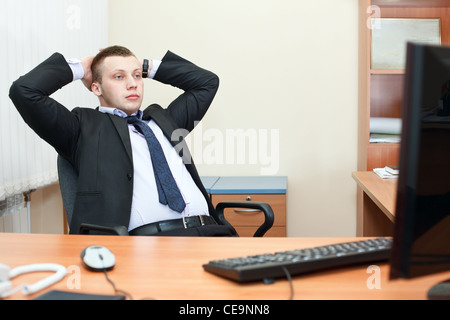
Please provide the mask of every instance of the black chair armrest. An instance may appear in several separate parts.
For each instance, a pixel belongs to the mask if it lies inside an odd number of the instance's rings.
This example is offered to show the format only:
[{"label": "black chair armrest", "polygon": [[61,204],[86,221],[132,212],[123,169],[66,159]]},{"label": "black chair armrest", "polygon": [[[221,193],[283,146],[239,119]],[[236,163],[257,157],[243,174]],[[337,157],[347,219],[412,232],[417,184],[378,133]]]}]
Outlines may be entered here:
[{"label": "black chair armrest", "polygon": [[216,207],[216,211],[217,215],[221,222],[225,224],[229,224],[229,222],[225,219],[224,214],[224,208],[241,208],[254,209],[259,210],[263,212],[265,218],[264,222],[256,231],[253,236],[256,237],[261,237],[273,226],[274,220],[274,214],[272,209],[270,205],[264,202],[250,201],[225,201],[218,203]]},{"label": "black chair armrest", "polygon": [[92,231],[97,231],[110,234],[124,236],[128,236],[129,234],[127,228],[124,226],[102,226],[93,224],[83,223],[80,226],[80,234],[89,234],[91,230]]}]

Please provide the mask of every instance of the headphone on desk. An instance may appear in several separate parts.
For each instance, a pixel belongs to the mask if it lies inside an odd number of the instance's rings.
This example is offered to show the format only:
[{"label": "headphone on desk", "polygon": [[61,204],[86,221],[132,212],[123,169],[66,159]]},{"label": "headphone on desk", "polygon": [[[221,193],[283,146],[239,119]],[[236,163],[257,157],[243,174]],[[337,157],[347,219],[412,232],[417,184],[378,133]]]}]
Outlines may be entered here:
[{"label": "headphone on desk", "polygon": [[[63,279],[67,272],[66,268],[61,265],[49,263],[25,265],[16,267],[12,269],[8,266],[0,263],[0,299],[8,297],[21,289],[23,294],[26,295],[32,294],[45,288]],[[34,272],[42,272],[44,271],[53,271],[55,273],[33,284],[23,284],[16,288],[12,289],[12,283],[10,280],[22,274]]]}]

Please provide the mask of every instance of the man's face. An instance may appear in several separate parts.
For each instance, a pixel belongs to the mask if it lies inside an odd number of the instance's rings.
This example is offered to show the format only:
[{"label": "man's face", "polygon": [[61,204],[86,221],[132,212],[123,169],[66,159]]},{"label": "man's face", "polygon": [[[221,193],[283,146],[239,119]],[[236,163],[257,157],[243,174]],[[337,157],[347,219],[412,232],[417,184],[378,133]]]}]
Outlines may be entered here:
[{"label": "man's face", "polygon": [[142,66],[136,57],[132,56],[126,57],[116,56],[106,57],[101,65],[102,77],[102,83],[94,82],[91,88],[94,94],[99,97],[101,105],[105,107],[110,107],[120,109],[129,115],[138,111],[142,103],[143,95]]}]

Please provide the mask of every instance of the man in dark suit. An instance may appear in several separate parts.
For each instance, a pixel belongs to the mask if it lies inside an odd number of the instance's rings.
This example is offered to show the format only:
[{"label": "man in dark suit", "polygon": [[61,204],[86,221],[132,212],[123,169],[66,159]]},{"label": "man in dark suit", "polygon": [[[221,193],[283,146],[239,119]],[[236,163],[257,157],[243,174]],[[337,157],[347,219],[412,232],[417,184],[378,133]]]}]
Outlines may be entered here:
[{"label": "man in dark suit", "polygon": [[[54,147],[59,154],[70,162],[78,173],[78,186],[70,229],[70,233],[78,233],[81,223],[87,223],[106,226],[125,225],[132,234],[231,236],[236,234],[231,226],[218,225],[211,216],[214,209],[192,161],[183,139],[179,140],[179,132],[189,133],[206,113],[216,93],[219,83],[218,77],[169,51],[161,61],[140,60],[125,47],[114,46],[102,50],[96,57],[88,57],[81,60],[66,60],[61,54],[56,53],[13,83],[10,90],[10,97],[26,123],[42,138]],[[182,208],[175,210],[161,200],[159,186],[153,171],[154,160],[150,154],[147,142],[141,130],[126,121],[132,115],[141,119],[150,127],[160,144],[182,198]],[[95,109],[77,107],[71,111],[49,96],[65,85],[80,79],[99,99],[101,106]],[[185,91],[166,108],[153,104],[141,112],[145,76]],[[176,133],[176,140],[171,136]]]}]

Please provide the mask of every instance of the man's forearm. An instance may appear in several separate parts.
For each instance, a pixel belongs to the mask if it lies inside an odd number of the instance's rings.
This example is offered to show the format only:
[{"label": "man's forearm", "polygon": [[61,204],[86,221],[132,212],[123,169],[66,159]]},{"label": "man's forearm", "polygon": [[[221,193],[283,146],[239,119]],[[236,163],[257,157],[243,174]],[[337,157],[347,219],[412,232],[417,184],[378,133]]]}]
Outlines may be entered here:
[{"label": "man's forearm", "polygon": [[72,136],[76,134],[78,126],[78,121],[74,115],[67,109],[49,96],[73,80],[73,75],[65,59],[61,54],[55,53],[50,57],[25,75],[16,80],[11,86],[9,95],[15,106],[27,124],[42,138],[56,148],[63,146],[67,142],[68,134]]},{"label": "man's forearm", "polygon": [[206,113],[219,87],[219,79],[217,75],[212,72],[205,69],[201,68],[187,60],[169,51],[168,51],[162,60],[162,62],[154,78],[157,81],[174,86],[184,91],[184,93],[177,97],[167,108],[168,113],[176,123],[179,128],[187,129],[190,132],[194,127],[197,122],[201,120]]}]

